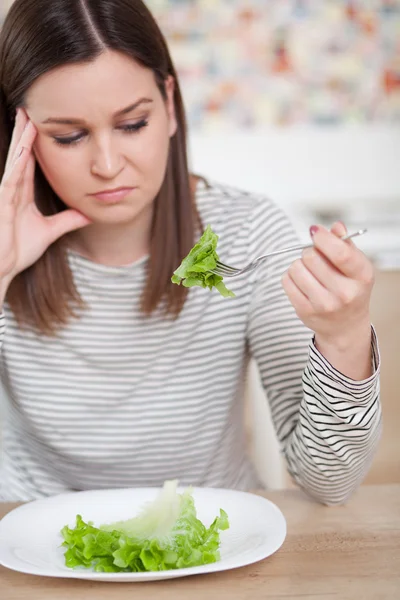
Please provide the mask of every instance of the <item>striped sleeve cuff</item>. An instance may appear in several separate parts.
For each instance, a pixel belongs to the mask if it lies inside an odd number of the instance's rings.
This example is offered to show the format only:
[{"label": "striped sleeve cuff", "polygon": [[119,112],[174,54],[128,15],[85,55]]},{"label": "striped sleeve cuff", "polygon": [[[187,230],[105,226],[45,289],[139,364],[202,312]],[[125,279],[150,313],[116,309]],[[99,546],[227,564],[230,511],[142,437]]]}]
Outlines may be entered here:
[{"label": "striped sleeve cuff", "polygon": [[309,375],[321,392],[326,392],[327,398],[331,397],[355,402],[359,405],[368,405],[374,397],[379,380],[381,362],[378,342],[376,332],[373,326],[371,325],[372,336],[371,341],[371,357],[373,374],[368,378],[360,381],[356,381],[338,371],[319,351],[316,346],[314,336],[310,345],[308,367]]}]

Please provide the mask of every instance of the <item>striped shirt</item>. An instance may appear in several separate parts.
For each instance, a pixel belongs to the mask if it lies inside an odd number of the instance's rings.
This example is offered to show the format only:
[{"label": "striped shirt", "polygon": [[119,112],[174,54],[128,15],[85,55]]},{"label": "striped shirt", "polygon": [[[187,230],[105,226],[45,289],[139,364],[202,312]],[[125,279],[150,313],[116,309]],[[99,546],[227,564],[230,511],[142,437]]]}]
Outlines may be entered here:
[{"label": "striped shirt", "polygon": [[[1,500],[28,500],[72,490],[163,485],[164,480],[178,478],[183,485],[250,489],[261,485],[247,452],[243,407],[244,380],[250,356],[257,362],[279,442],[290,472],[297,483],[323,503],[342,502],[361,481],[372,460],[380,433],[379,352],[374,329],[372,346],[373,376],[357,382],[338,372],[316,349],[311,331],[299,320],[281,285],[281,276],[294,259],[293,255],[275,256],[256,271],[228,281],[237,298],[224,299],[215,291],[192,287],[179,319],[164,318],[160,311],[147,318],[140,313],[139,302],[147,271],[148,256],[128,266],[113,267],[96,264],[71,251],[68,256],[75,283],[87,306],[55,338],[19,328],[6,302],[0,322],[1,356],[1,377],[6,395],[0,486]],[[218,251],[224,262],[238,266],[265,252],[299,243],[295,231],[285,213],[269,199],[214,183],[199,182],[196,201],[204,224],[209,224],[220,237]]]}]

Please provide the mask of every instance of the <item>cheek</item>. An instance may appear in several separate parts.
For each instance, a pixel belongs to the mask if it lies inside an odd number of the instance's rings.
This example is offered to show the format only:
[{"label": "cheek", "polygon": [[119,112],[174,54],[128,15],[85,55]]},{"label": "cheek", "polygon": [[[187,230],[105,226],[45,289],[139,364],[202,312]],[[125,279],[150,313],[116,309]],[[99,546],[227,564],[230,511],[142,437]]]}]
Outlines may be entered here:
[{"label": "cheek", "polygon": [[52,188],[56,193],[66,204],[70,205],[70,202],[74,195],[76,184],[80,179],[79,174],[79,161],[74,160],[71,156],[66,157],[62,148],[58,148],[54,143],[48,140],[44,140],[39,137],[34,144],[34,153],[37,161],[41,168],[44,175]]},{"label": "cheek", "polygon": [[150,131],[148,136],[144,136],[140,151],[133,160],[140,169],[145,177],[146,185],[153,190],[160,187],[164,179],[166,169],[168,160],[170,144],[170,138],[168,132],[168,124],[164,122]]}]

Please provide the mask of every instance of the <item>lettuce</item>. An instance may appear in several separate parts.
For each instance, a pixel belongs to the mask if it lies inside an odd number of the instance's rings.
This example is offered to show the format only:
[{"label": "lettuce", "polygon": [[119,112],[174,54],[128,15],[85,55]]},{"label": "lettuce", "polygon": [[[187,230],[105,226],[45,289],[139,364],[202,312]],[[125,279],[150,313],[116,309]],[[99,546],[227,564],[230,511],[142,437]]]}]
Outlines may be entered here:
[{"label": "lettuce", "polygon": [[219,531],[229,529],[228,515],[222,510],[208,529],[197,517],[193,496],[190,487],[182,494],[177,494],[177,481],[168,481],[154,502],[150,503],[133,519],[96,527],[90,522],[86,523],[80,515],[76,515],[76,524],[74,528],[66,526],[60,531],[64,539],[62,546],[66,547],[65,558],[66,566],[72,568],[81,567],[92,568],[99,572],[131,572],[158,571],[203,565],[215,562],[220,559],[219,547],[220,543]]},{"label": "lettuce", "polygon": [[223,297],[235,297],[234,293],[226,288],[222,277],[211,272],[216,266],[216,262],[219,258],[216,249],[217,247],[218,237],[208,225],[203,234],[198,242],[184,259],[179,267],[175,270],[171,280],[173,283],[187,287],[199,286],[211,289],[215,287]]}]

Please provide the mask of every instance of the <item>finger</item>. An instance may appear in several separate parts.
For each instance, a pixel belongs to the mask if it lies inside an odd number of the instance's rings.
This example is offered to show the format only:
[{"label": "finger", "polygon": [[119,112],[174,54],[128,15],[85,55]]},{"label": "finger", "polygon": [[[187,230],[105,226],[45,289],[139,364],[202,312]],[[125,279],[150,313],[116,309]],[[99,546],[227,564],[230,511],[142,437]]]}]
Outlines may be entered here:
[{"label": "finger", "polygon": [[306,248],[302,254],[302,262],[311,274],[331,293],[337,294],[343,290],[345,290],[351,285],[352,280],[345,276],[329,261],[324,256],[320,251],[315,248]]},{"label": "finger", "polygon": [[21,148],[20,154],[15,161],[11,169],[6,173],[1,182],[0,188],[1,200],[1,204],[14,203],[18,200],[18,187],[21,181],[29,159],[30,154],[26,148]]},{"label": "finger", "polygon": [[5,171],[2,183],[4,183],[5,187],[14,186],[20,181],[22,165],[25,167],[32,149],[33,143],[37,135],[37,131],[32,122],[29,122],[25,128],[16,149],[16,154],[14,162],[10,163],[9,168]]},{"label": "finger", "polygon": [[67,233],[84,227],[92,223],[91,221],[81,213],[73,209],[69,209],[50,217],[45,217],[48,224],[49,232],[49,245]]},{"label": "finger", "polygon": [[37,135],[37,130],[32,121],[28,121],[28,122],[23,132],[19,142],[16,148],[16,161],[20,155],[22,148],[24,148],[31,152],[35,139]]},{"label": "finger", "polygon": [[336,221],[331,228],[331,232],[338,236],[338,237],[342,237],[346,235],[347,233],[347,229],[344,223],[340,221]]},{"label": "finger", "polygon": [[342,273],[347,276],[355,279],[362,278],[364,273],[366,258],[364,254],[353,244],[349,241],[342,241],[339,237],[322,226],[318,226],[312,236],[315,247]]},{"label": "finger", "polygon": [[34,180],[36,164],[36,160],[32,152],[31,152],[28,158],[27,164],[20,183],[18,192],[19,196],[18,206],[22,208],[34,201]]},{"label": "finger", "polygon": [[24,129],[22,134],[17,144],[14,155],[15,156],[14,160],[9,162],[9,167],[5,170],[4,177],[8,179],[9,173],[13,171],[14,167],[21,156],[25,149],[29,152],[31,152],[33,145],[35,139],[37,135],[37,131],[35,127],[31,121],[29,121]]},{"label": "finger", "polygon": [[[333,224],[330,231],[338,237],[341,238],[347,235],[348,231],[346,226],[342,221],[338,221]],[[354,246],[354,243],[352,239],[349,239],[345,241],[348,244]]]},{"label": "finger", "polygon": [[16,156],[16,149],[21,138],[28,121],[27,114],[20,108],[18,108],[17,111],[16,119],[14,128],[8,153],[5,170],[9,169],[11,165],[15,162]]},{"label": "finger", "polygon": [[332,312],[338,304],[333,294],[323,285],[318,280],[307,268],[301,259],[297,259],[290,267],[288,271],[291,278],[298,288],[309,301],[317,313]]},{"label": "finger", "polygon": [[291,303],[299,316],[303,315],[304,316],[312,312],[312,308],[308,299],[295,283],[292,278],[288,271],[286,271],[281,280],[282,286]]}]

